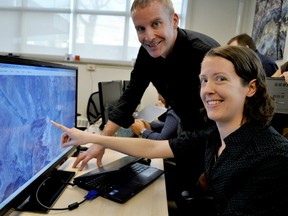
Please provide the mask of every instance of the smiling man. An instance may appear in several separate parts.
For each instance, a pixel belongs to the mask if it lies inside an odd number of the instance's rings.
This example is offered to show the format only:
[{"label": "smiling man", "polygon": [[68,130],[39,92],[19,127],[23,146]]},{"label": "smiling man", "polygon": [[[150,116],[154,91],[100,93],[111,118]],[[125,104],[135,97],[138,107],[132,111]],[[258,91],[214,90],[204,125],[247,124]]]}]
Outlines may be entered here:
[{"label": "smiling man", "polygon": [[[182,129],[186,131],[193,131],[197,129],[201,129],[207,126],[202,114],[203,106],[202,102],[199,96],[199,75],[202,60],[207,51],[214,47],[221,45],[213,39],[203,34],[179,28],[179,17],[175,12],[171,0],[135,0],[132,5],[131,10],[131,15],[141,46],[133,69],[130,76],[130,82],[118,103],[109,114],[109,119],[101,134],[110,136],[114,134],[121,126],[126,128],[134,123],[133,113],[140,102],[143,95],[147,87],[152,83],[165,100],[169,103],[181,120]],[[98,167],[102,165],[101,161],[104,153],[104,148],[96,145],[94,145],[76,159],[74,164],[75,168],[82,160],[80,170],[85,166],[90,159],[97,158]]]},{"label": "smiling man", "polygon": [[[134,123],[133,113],[140,102],[143,94],[151,82],[159,92],[179,117],[181,121],[182,130],[191,131],[198,129],[203,129],[208,125],[201,110],[204,110],[202,102],[199,95],[199,75],[202,60],[207,51],[214,47],[221,45],[213,39],[203,34],[179,28],[179,17],[175,12],[171,0],[135,0],[131,7],[131,15],[141,46],[138,53],[135,64],[130,76],[130,82],[122,96],[114,108],[109,114],[109,119],[102,132],[103,135],[112,136],[121,126],[127,128]],[[97,158],[97,166],[102,166],[102,159],[105,150],[101,145],[92,145],[89,149],[78,156],[74,163],[75,168],[79,163],[81,171],[90,159]],[[197,164],[195,174],[192,180],[187,177],[180,178],[182,184],[185,180],[191,184],[191,181],[197,181],[200,174],[203,170],[203,164]],[[180,174],[185,173],[181,169],[185,167],[186,161],[177,170]],[[204,153],[199,153],[199,157],[204,157]]]}]

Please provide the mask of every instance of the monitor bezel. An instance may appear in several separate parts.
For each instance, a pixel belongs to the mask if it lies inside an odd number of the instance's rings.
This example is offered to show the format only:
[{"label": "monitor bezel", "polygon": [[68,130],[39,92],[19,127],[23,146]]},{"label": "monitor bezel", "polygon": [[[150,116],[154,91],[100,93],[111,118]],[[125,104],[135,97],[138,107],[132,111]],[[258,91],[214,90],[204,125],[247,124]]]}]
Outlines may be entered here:
[{"label": "monitor bezel", "polygon": [[[72,146],[74,147],[67,148],[67,151],[63,153],[61,157],[40,173],[38,175],[31,183],[24,188],[3,206],[0,210],[0,216],[7,215],[16,210],[19,205],[29,198],[31,194],[40,183],[46,178],[62,164],[66,161],[65,160],[75,152],[76,146]],[[75,119],[74,121],[75,127],[77,122],[77,109],[78,87],[78,67],[48,62],[19,57],[9,56],[0,55],[0,63],[14,64],[18,65],[39,66],[49,68],[59,68],[64,69],[75,70],[76,74],[75,80],[76,78],[75,107]]]}]

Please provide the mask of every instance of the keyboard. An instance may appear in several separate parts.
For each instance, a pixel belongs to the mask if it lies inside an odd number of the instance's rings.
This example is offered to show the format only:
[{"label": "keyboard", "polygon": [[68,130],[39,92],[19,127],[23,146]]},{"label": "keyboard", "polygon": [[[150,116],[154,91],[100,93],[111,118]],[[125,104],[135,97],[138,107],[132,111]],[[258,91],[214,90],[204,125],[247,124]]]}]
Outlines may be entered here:
[{"label": "keyboard", "polygon": [[89,191],[91,190],[95,190],[103,197],[116,202],[120,203],[124,203],[144,189],[150,184],[164,173],[164,171],[160,169],[150,166],[150,159],[140,159],[131,156],[127,156],[104,166],[100,171],[100,168],[96,170],[75,178],[73,182],[79,187]]},{"label": "keyboard", "polygon": [[106,193],[110,191],[112,191],[119,186],[125,183],[140,173],[149,168],[149,166],[140,163],[136,163],[122,169],[121,171],[106,173],[93,178],[93,179],[87,181],[85,184],[87,188],[94,189],[99,192],[102,193],[102,192]]}]

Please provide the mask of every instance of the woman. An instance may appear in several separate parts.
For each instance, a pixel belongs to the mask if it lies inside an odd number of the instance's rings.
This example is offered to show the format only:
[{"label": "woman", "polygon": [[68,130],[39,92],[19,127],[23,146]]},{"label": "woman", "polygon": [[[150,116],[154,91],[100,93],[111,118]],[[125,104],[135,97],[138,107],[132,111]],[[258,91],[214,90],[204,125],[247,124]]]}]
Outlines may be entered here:
[{"label": "woman", "polygon": [[256,54],[249,48],[237,46],[224,46],[210,50],[203,59],[200,76],[201,87],[200,96],[207,112],[208,117],[216,122],[216,125],[204,131],[194,132],[184,132],[176,139],[158,141],[154,140],[127,138],[117,138],[87,133],[74,128],[70,129],[56,123],[51,122],[57,127],[64,131],[62,142],[62,146],[77,145],[89,143],[96,143],[115,150],[139,157],[152,158],[162,158],[175,157],[176,161],[180,157],[195,158],[200,152],[196,150],[205,147],[205,171],[204,176],[207,183],[207,188],[212,194],[218,215],[288,215],[288,140],[281,135],[269,125],[274,111],[273,101],[268,95],[265,83],[265,73]]}]

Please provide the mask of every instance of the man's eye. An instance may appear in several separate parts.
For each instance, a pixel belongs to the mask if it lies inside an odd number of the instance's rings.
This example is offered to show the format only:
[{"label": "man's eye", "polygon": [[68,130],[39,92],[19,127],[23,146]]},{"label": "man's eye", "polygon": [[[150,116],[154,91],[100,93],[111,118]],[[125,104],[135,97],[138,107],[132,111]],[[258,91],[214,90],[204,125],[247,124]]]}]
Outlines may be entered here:
[{"label": "man's eye", "polygon": [[158,28],[160,26],[160,22],[154,22],[152,26],[154,27],[152,28]]}]

